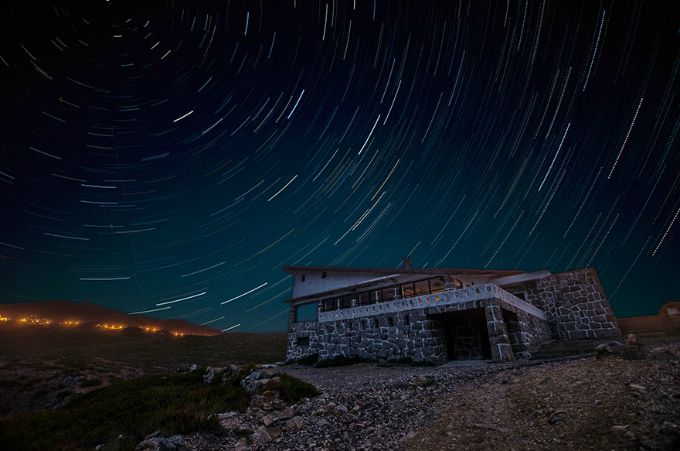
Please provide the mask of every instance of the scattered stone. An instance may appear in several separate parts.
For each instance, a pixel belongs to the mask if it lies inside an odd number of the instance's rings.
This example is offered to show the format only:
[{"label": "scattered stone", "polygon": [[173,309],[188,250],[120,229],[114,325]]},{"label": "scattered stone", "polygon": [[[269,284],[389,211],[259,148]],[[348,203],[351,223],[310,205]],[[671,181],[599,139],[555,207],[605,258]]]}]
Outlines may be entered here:
[{"label": "scattered stone", "polygon": [[620,354],[623,349],[625,345],[618,341],[610,341],[610,342],[597,345],[594,349],[599,355],[605,355]]},{"label": "scattered stone", "polygon": [[198,369],[198,365],[194,363],[195,364],[191,364],[191,366],[189,368],[189,372],[193,372],[197,370]]},{"label": "scattered stone", "polygon": [[181,450],[183,442],[181,435],[174,435],[166,438],[155,436],[144,440],[136,446],[135,450],[140,451],[168,451]]},{"label": "scattered stone", "polygon": [[211,367],[207,367],[205,375],[204,373],[203,380],[204,384],[211,384],[215,381],[216,371]]}]

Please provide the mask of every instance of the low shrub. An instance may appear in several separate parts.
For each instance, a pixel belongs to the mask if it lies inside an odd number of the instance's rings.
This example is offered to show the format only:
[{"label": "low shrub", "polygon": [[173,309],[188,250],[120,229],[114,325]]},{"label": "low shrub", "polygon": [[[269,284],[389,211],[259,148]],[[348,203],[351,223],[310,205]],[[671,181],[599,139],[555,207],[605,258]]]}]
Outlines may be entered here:
[{"label": "low shrub", "polygon": [[286,374],[279,374],[280,382],[275,387],[271,387],[272,389],[276,389],[280,392],[281,399],[288,403],[293,404],[304,398],[310,398],[318,395],[320,393],[313,385],[293,377]]},{"label": "low shrub", "polygon": [[[247,392],[234,384],[203,384],[202,374],[190,373],[168,376],[154,376],[118,382],[104,388],[90,392],[75,399],[61,410],[23,413],[0,422],[0,449],[44,450],[83,449],[105,444],[104,448],[129,449],[150,433],[159,430],[165,435],[202,430],[217,430],[221,428],[214,413],[232,410],[244,411],[251,400]],[[120,435],[127,438],[123,441],[119,440]]]}]

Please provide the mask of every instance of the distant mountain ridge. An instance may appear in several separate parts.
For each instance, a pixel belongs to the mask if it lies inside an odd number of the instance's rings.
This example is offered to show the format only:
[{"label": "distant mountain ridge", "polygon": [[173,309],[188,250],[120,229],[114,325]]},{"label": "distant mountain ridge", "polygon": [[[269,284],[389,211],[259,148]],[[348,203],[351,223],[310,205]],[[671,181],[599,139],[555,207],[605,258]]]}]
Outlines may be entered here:
[{"label": "distant mountain ridge", "polygon": [[127,327],[149,328],[157,328],[171,333],[176,331],[188,335],[215,335],[221,332],[212,328],[193,324],[183,319],[175,319],[161,320],[141,315],[132,315],[113,309],[96,304],[57,300],[59,301],[46,301],[26,302],[7,304],[0,304],[0,314],[13,319],[30,316],[48,319],[56,323],[63,321],[78,321],[85,327],[107,323],[112,324],[123,324]]}]

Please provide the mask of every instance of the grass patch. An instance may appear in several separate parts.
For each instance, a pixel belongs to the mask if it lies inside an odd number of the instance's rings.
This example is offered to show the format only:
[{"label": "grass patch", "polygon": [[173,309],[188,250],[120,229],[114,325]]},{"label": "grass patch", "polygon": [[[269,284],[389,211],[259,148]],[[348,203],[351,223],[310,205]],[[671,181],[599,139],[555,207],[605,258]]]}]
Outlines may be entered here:
[{"label": "grass patch", "polygon": [[312,385],[286,374],[281,374],[277,376],[280,378],[280,382],[275,386],[267,389],[275,389],[279,390],[281,398],[285,401],[290,404],[296,403],[303,398],[311,398],[319,394],[318,390]]},{"label": "grass patch", "polygon": [[317,363],[319,359],[318,358],[318,354],[314,353],[297,360],[294,361],[290,363],[293,363],[303,365],[313,365]]},{"label": "grass patch", "polygon": [[[120,382],[78,397],[61,410],[24,413],[0,422],[0,448],[35,450],[90,449],[99,444],[106,444],[105,449],[131,449],[148,434],[159,429],[163,435],[179,434],[200,430],[219,430],[220,426],[214,413],[229,410],[244,411],[249,402],[249,395],[238,386],[238,380],[233,380],[226,384],[203,385],[202,374],[189,373],[169,376],[154,376]],[[121,441],[117,438],[121,435],[127,438]]]}]

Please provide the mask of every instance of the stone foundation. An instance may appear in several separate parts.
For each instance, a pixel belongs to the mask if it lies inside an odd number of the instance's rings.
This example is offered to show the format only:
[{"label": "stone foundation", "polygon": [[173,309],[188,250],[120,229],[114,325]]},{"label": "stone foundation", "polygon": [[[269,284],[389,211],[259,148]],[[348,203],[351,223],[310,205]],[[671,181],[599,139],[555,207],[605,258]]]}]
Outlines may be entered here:
[{"label": "stone foundation", "polygon": [[[500,362],[513,360],[513,346],[518,346],[518,350],[526,350],[532,343],[546,339],[548,327],[544,321],[498,299],[486,299],[377,315],[370,317],[331,321],[321,323],[311,322],[292,323],[288,338],[288,360],[296,360],[316,354],[321,361],[339,356],[372,359],[390,359],[409,358],[415,361],[428,361],[434,363],[445,363],[448,359],[446,330],[447,322],[446,317],[456,313],[479,309],[484,311],[491,358]],[[470,337],[468,352],[471,357],[481,357],[476,340]],[[504,312],[518,319],[509,335],[504,318]]]}]

